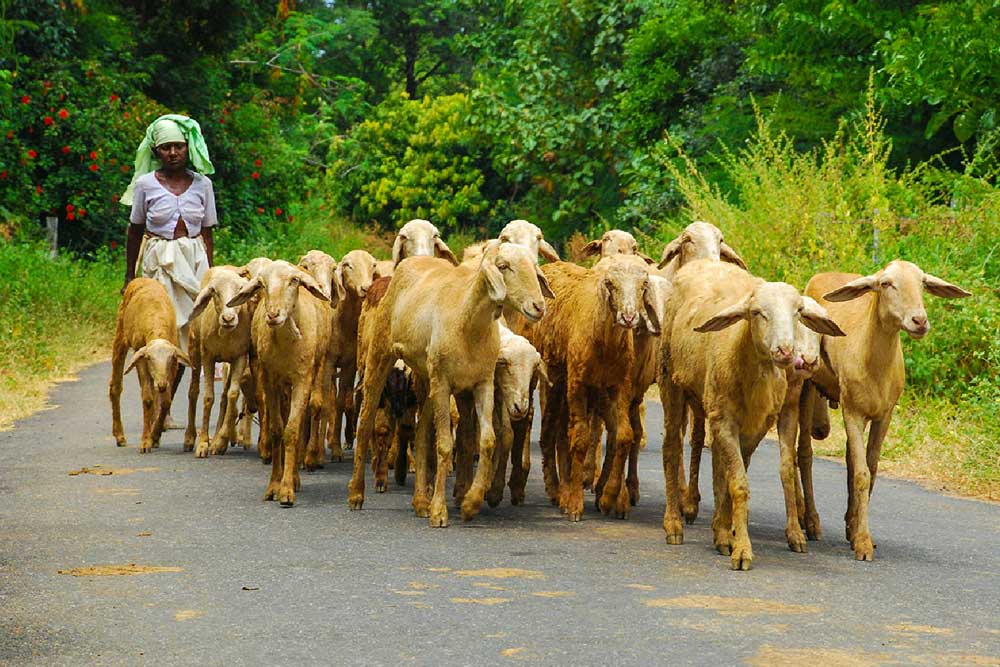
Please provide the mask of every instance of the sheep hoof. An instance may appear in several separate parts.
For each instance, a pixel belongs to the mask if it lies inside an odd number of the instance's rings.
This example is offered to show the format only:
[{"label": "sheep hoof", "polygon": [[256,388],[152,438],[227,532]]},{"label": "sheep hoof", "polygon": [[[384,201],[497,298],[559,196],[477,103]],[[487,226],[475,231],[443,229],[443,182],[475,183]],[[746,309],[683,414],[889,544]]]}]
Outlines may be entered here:
[{"label": "sheep hoof", "polygon": [[141,454],[146,454],[151,453],[152,449],[152,444],[147,442],[140,445],[139,452]]},{"label": "sheep hoof", "polygon": [[127,446],[127,438],[124,436],[117,436],[116,439],[116,446],[119,447],[123,447]]},{"label": "sheep hoof", "polygon": [[442,506],[441,508],[436,511],[431,511],[429,514],[429,525],[433,528],[442,528],[448,526],[448,515],[447,508]]},{"label": "sheep hoof", "polygon": [[798,534],[786,532],[786,535],[789,547],[792,552],[799,553],[807,553],[808,549],[805,537],[799,530]]},{"label": "sheep hoof", "polygon": [[270,456],[265,456],[267,457],[261,457],[261,460],[262,464],[269,465],[273,462]]},{"label": "sheep hoof", "polygon": [[855,552],[855,560],[860,561],[872,561],[873,559],[874,546],[869,536],[864,536],[855,540],[852,545]]},{"label": "sheep hoof", "polygon": [[806,535],[809,540],[818,541],[822,538],[822,530],[820,525],[819,516],[806,517],[805,525]]},{"label": "sheep hoof", "polygon": [[344,444],[343,448],[346,450],[353,450],[354,446],[352,442],[348,442]]},{"label": "sheep hoof", "polygon": [[567,519],[571,522],[579,522],[583,519],[583,514],[582,510],[575,510],[571,511],[567,510],[566,513]]},{"label": "sheep hoof", "polygon": [[383,479],[376,479],[375,484],[375,493],[385,493],[387,490],[387,481]]},{"label": "sheep hoof", "polygon": [[350,494],[348,501],[349,509],[353,511],[360,510],[362,509],[364,498],[363,494]]},{"label": "sheep hoof", "polygon": [[285,489],[280,492],[278,496],[278,500],[281,506],[290,507],[294,505],[295,499],[295,492],[290,489]]},{"label": "sheep hoof", "polygon": [[421,518],[428,518],[430,515],[430,511],[428,506],[424,505],[422,506],[414,506],[414,513],[416,517]]},{"label": "sheep hoof", "polygon": [[749,548],[744,548],[738,551],[735,551],[731,558],[731,569],[735,571],[749,571],[752,567],[752,553]]},{"label": "sheep hoof", "polygon": [[517,490],[511,489],[511,496],[510,501],[512,505],[517,506],[523,505],[525,501],[525,495],[523,490]]},{"label": "sheep hoof", "polygon": [[194,453],[196,458],[207,458],[208,454],[208,442],[203,442],[198,444],[198,446]]},{"label": "sheep hoof", "polygon": [[683,534],[666,534],[665,540],[668,545],[679,545],[683,544]]},{"label": "sheep hoof", "polygon": [[276,483],[271,482],[268,486],[265,492],[263,500],[266,501],[272,501],[276,498],[278,491],[279,485]]},{"label": "sheep hoof", "polygon": [[717,551],[720,555],[729,556],[732,554],[732,546],[727,542],[725,543],[716,543],[715,547]]},{"label": "sheep hoof", "polygon": [[469,492],[461,504],[461,510],[462,520],[467,521],[473,519],[479,514],[483,499],[482,495]]}]

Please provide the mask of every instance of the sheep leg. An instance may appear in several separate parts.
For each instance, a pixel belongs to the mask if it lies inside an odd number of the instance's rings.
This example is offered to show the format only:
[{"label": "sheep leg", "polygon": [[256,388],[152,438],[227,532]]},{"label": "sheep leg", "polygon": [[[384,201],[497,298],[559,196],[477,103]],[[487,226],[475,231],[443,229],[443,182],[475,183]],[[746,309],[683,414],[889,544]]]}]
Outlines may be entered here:
[{"label": "sheep leg", "polygon": [[[599,497],[599,507],[603,513],[608,514],[614,509],[617,518],[627,519],[631,506],[628,500],[628,491],[624,484],[626,460],[631,450],[633,434],[628,418],[628,409],[629,403],[626,393],[616,388],[608,388],[605,400],[598,402],[606,426],[609,450],[612,449],[610,443],[614,443],[614,454],[609,474],[602,470],[602,478],[606,479],[602,493]],[[607,462],[603,468],[608,468]],[[625,419],[618,419],[621,415]]]},{"label": "sheep leg", "polygon": [[779,415],[777,425],[780,455],[780,475],[786,510],[786,539],[791,550],[797,553],[807,552],[806,537],[800,525],[797,501],[796,483],[798,478],[798,471],[795,458],[796,454],[796,439],[799,422],[799,396],[790,395],[796,390],[789,386],[789,395]]},{"label": "sheep leg", "polygon": [[[583,489],[588,490],[593,489],[599,498],[604,482],[598,480],[597,463],[601,455],[601,439],[603,432],[603,425],[596,411],[591,417],[590,428],[590,439],[583,468]],[[605,471],[608,462],[613,455],[612,451],[606,450],[604,464],[601,469],[600,479],[605,480]]]},{"label": "sheep leg", "polygon": [[[156,391],[151,375],[149,381],[154,393],[154,403],[156,406],[152,413],[152,430],[150,436],[150,440],[152,448],[158,448],[160,445],[160,439],[164,429],[165,421],[170,412],[173,395],[173,391]],[[181,373],[180,367],[176,373]],[[176,389],[176,382],[173,388]]]},{"label": "sheep leg", "polygon": [[150,453],[153,447],[152,442],[153,427],[156,416],[155,390],[153,386],[153,381],[146,367],[145,360],[136,365],[140,387],[143,410],[143,430],[140,442],[140,453]]},{"label": "sheep leg", "polygon": [[246,449],[250,448],[252,436],[252,414],[259,411],[253,399],[255,390],[253,381],[254,377],[249,358],[244,367],[244,372],[240,379],[240,389],[242,396],[242,410],[237,430],[237,441]]},{"label": "sheep leg", "polygon": [[581,520],[583,515],[583,469],[588,447],[590,443],[590,416],[587,403],[587,388],[579,378],[569,378],[567,384],[567,397],[569,420],[568,436],[569,440],[569,455],[567,459],[570,474],[561,480],[561,506],[570,521],[577,522]]},{"label": "sheep leg", "polygon": [[270,422],[277,414],[278,405],[276,403],[273,410],[268,408],[267,393],[264,388],[265,377],[260,362],[251,362],[254,372],[255,399],[260,411],[260,423],[258,439],[258,453],[262,463],[267,464],[272,462],[272,443]]},{"label": "sheep leg", "polygon": [[732,551],[732,505],[725,475],[725,469],[720,460],[718,464],[712,466],[712,480],[715,509],[712,517],[711,526],[713,533],[713,543],[717,551],[723,555],[730,555]]},{"label": "sheep leg", "polygon": [[353,430],[354,414],[348,411],[348,406],[354,404],[355,369],[341,369],[338,379],[338,386],[333,419],[333,426],[328,443],[331,454],[331,459],[338,462],[343,460],[343,450],[341,440],[342,423],[346,411],[349,430]]},{"label": "sheep leg", "polygon": [[338,404],[340,413],[344,422],[344,438],[347,450],[353,447],[355,431],[354,426],[356,422],[356,409],[353,390],[352,389],[356,379],[356,364],[343,367],[340,371],[340,380],[341,384],[344,388],[342,401]]},{"label": "sheep leg", "polygon": [[487,490],[494,478],[494,465],[496,446],[496,436],[493,424],[493,413],[494,393],[493,378],[491,374],[487,381],[476,385],[473,391],[475,404],[475,409],[479,430],[478,438],[479,450],[479,461],[474,481],[463,501],[461,507],[463,520],[469,520],[475,517],[479,512]]},{"label": "sheep leg", "polygon": [[502,501],[506,477],[507,463],[512,451],[513,432],[509,415],[503,407],[502,402],[497,401],[495,396],[494,401],[494,429],[498,436],[494,459],[494,472],[492,484],[486,496],[487,503],[491,508],[495,507]]},{"label": "sheep leg", "polygon": [[236,378],[241,378],[246,364],[246,358],[242,356],[231,363],[224,395],[225,417],[221,429],[217,431],[213,438],[210,451],[212,455],[221,455],[226,453],[229,443],[235,440],[236,433],[237,404],[240,393],[240,387]]},{"label": "sheep leg", "polygon": [[427,401],[433,406],[433,414],[437,462],[432,499],[430,505],[429,523],[431,527],[446,527],[448,523],[448,512],[445,500],[447,479],[452,461],[454,443],[451,428],[450,400],[451,390],[446,380],[437,376],[435,364],[429,360],[428,369],[430,376],[430,394]]},{"label": "sheep leg", "polygon": [[557,382],[547,389],[542,388],[542,393],[548,396],[542,408],[542,418],[539,444],[542,455],[543,478],[546,494],[553,505],[558,505],[560,496],[560,478],[557,468],[556,444],[559,437],[560,429],[566,430],[562,420],[565,404],[565,383]]},{"label": "sheep leg", "polygon": [[348,488],[349,492],[348,503],[351,510],[361,510],[364,500],[366,454],[374,436],[374,419],[385,384],[392,367],[394,360],[387,347],[387,341],[383,338],[377,343],[373,343],[368,352],[368,357],[365,367],[365,375],[360,423],[356,450],[353,457],[353,472]]},{"label": "sheep leg", "polygon": [[183,451],[191,451],[194,447],[197,435],[196,417],[197,405],[200,388],[200,376],[201,356],[200,343],[193,330],[189,337],[189,354],[192,365],[192,374],[190,380],[188,396],[188,417],[183,444]]},{"label": "sheep leg", "polygon": [[309,430],[303,463],[306,470],[313,471],[324,467],[325,459],[325,446],[326,428],[328,424],[328,398],[333,392],[335,368],[332,356],[328,351],[324,356],[315,376],[310,392],[308,418]]},{"label": "sheep leg", "polygon": [[640,497],[638,472],[637,468],[639,451],[645,447],[646,434],[644,426],[645,417],[644,401],[641,397],[637,402],[630,402],[628,415],[633,432],[632,444],[628,456],[628,473],[626,481],[626,485],[629,495],[630,505],[636,506]]},{"label": "sheep leg", "polygon": [[[226,369],[223,375],[223,386],[222,397],[226,396],[232,379],[231,369],[231,365],[227,363],[225,365]],[[216,425],[216,432],[219,431],[224,423],[226,414],[226,404],[224,400],[220,400],[220,405]],[[208,368],[211,372],[206,374],[211,378],[214,385],[214,370],[215,362]]]},{"label": "sheep leg", "polygon": [[[749,490],[747,476],[743,461],[743,451],[735,425],[725,420],[719,415],[709,415],[709,443],[713,456],[713,469],[717,466],[721,468],[721,474],[728,497],[727,504],[731,506],[731,522],[732,530],[730,558],[732,570],[749,570],[752,566],[752,548],[748,533],[748,510]],[[719,539],[718,530],[715,537]]]},{"label": "sheep leg", "polygon": [[388,411],[380,410],[376,412],[375,423],[375,444],[372,459],[372,468],[375,481],[375,493],[385,493],[387,489],[389,451],[393,427]]},{"label": "sheep leg", "polygon": [[[281,399],[281,388],[273,384],[268,384],[269,389],[264,392],[263,409],[261,422],[260,445],[261,451],[267,449],[272,468],[269,483],[265,493],[264,500],[274,500],[277,496],[282,475],[283,465],[283,449],[280,445],[282,432]],[[271,380],[265,377],[266,382]]]},{"label": "sheep leg", "polygon": [[459,507],[471,485],[474,471],[474,459],[476,451],[475,442],[476,437],[475,408],[472,396],[464,393],[456,396],[456,403],[459,414],[459,419],[455,434],[455,480],[453,488],[453,495]]},{"label": "sheep leg", "polygon": [[124,433],[121,417],[121,410],[120,399],[123,387],[123,374],[128,346],[122,339],[116,336],[112,347],[112,370],[109,385],[109,397],[112,409],[112,430],[117,446],[122,447],[127,445],[127,439]]},{"label": "sheep leg", "polygon": [[295,501],[295,492],[299,486],[297,459],[297,455],[309,409],[310,392],[313,386],[313,378],[307,377],[293,386],[288,420],[284,427],[281,443],[283,452],[282,473],[278,491],[277,499],[282,506],[293,506]]},{"label": "sheep leg", "polygon": [[[700,465],[705,441],[705,419],[692,413],[691,418],[690,461],[690,470],[687,488],[682,495],[682,510],[685,520],[689,524],[693,524],[697,517],[699,512],[700,497],[699,480]],[[683,480],[683,471],[680,469],[679,473]]]},{"label": "sheep leg", "polygon": [[813,389],[812,393],[813,397],[812,410],[812,427],[811,434],[814,439],[821,440],[825,439],[829,434],[831,429],[829,412],[827,399],[821,396]]},{"label": "sheep leg", "polygon": [[[431,400],[426,398],[420,404],[420,413],[417,421],[414,442],[414,457],[415,469],[414,490],[412,504],[416,516],[423,518],[430,517],[429,479],[432,451],[430,446],[433,433],[434,406]],[[401,442],[400,447],[404,447]]]},{"label": "sheep leg", "polygon": [[529,410],[528,415],[523,419],[512,423],[511,463],[512,467],[510,479],[508,484],[511,494],[511,505],[524,505],[526,483],[530,467],[530,429],[533,410]]},{"label": "sheep leg", "polygon": [[686,408],[682,391],[660,373],[658,383],[664,415],[664,436],[662,448],[662,464],[664,476],[666,501],[663,521],[666,543],[671,544],[683,544],[683,527],[680,514],[678,469],[683,450],[683,435]]},{"label": "sheep leg", "polygon": [[200,358],[198,364],[192,358],[192,383],[197,383],[200,374],[204,374],[204,388],[202,420],[194,455],[198,458],[204,458],[208,456],[209,444],[209,438],[210,418],[215,399],[214,384],[214,357],[210,354]]},{"label": "sheep leg", "polygon": [[869,561],[873,559],[873,546],[868,525],[868,504],[871,487],[871,475],[866,459],[865,445],[863,441],[865,422],[864,416],[845,405],[843,407],[844,420],[847,437],[848,491],[849,497],[848,510],[845,520],[848,538],[855,552],[856,560]]},{"label": "sheep leg", "polygon": [[811,439],[815,432],[815,426],[813,419],[815,412],[815,403],[819,398],[810,383],[806,382],[803,387],[802,393],[800,397],[797,454],[798,471],[801,480],[803,508],[801,515],[808,540],[821,540],[822,533],[819,516],[816,507],[813,485],[812,472],[813,454]]}]

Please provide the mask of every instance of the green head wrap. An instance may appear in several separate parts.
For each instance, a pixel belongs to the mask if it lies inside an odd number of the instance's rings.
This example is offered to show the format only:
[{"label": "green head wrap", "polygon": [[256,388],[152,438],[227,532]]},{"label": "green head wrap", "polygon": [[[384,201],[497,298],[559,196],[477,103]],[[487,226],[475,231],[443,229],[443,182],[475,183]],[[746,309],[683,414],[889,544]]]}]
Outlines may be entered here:
[{"label": "green head wrap", "polygon": [[198,122],[184,115],[169,114],[158,117],[147,129],[145,135],[136,152],[133,176],[129,185],[120,200],[123,205],[132,206],[134,185],[141,176],[160,168],[161,163],[155,156],[152,149],[160,144],[178,141],[186,141],[189,149],[189,160],[196,171],[206,175],[213,174],[215,170],[210,160],[208,150]]}]

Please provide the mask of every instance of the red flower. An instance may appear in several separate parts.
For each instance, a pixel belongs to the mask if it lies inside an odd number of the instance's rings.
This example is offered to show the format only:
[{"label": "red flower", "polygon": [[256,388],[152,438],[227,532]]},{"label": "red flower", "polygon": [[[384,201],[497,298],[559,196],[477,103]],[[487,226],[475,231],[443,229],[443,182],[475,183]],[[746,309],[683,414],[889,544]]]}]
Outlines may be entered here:
[{"label": "red flower", "polygon": [[69,154],[71,150],[69,146],[68,145],[61,148],[63,154]]},{"label": "red flower", "polygon": [[36,185],[36,192],[37,194],[41,194],[42,192],[43,191],[41,186],[40,185]]},{"label": "red flower", "polygon": [[8,174],[7,170],[3,170],[1,171],[0,172],[0,180],[6,180],[8,176]]},{"label": "red flower", "polygon": [[110,99],[111,102],[113,102],[119,99],[119,96],[116,94],[111,94]]},{"label": "red flower", "polygon": [[96,151],[91,151],[89,154],[90,159],[95,160],[97,159],[97,155]]},{"label": "red flower", "polygon": [[129,170],[130,169],[129,165],[123,165],[120,167],[120,171],[123,173],[127,173]]},{"label": "red flower", "polygon": [[61,119],[65,119],[68,118],[69,114],[67,110],[63,108],[59,110],[58,115]]},{"label": "red flower", "polygon": [[113,203],[117,203],[119,200],[119,196],[118,194],[114,194],[113,193],[112,198]]},{"label": "red flower", "polygon": [[110,248],[113,250],[115,250],[118,246],[117,242],[115,240],[111,240],[110,243]]},{"label": "red flower", "polygon": [[31,99],[29,95],[25,95],[21,97],[21,102],[26,105],[30,103]]},{"label": "red flower", "polygon": [[74,205],[72,204],[68,204],[67,203],[66,208],[67,213],[72,213],[75,209]]},{"label": "red flower", "polygon": [[75,220],[75,216],[74,213],[70,212],[66,214],[66,219],[70,221]]},{"label": "red flower", "polygon": [[257,179],[259,178],[259,173],[255,171],[251,174],[251,177],[256,180]]},{"label": "red flower", "polygon": [[[264,208],[260,207],[258,207],[257,210],[258,214],[263,214],[264,212]],[[6,173],[7,172],[4,172],[4,176]]]},{"label": "red flower", "polygon": [[288,221],[291,222],[295,219],[294,218],[292,215],[288,215]]},{"label": "red flower", "polygon": [[8,140],[13,138],[14,134],[13,131],[8,131],[6,135],[6,137]]},{"label": "red flower", "polygon": [[262,163],[263,162],[259,159],[256,159],[254,162],[254,166],[256,167],[260,167]]},{"label": "red flower", "polygon": [[221,123],[219,124],[225,124],[225,120],[224,118],[220,118],[219,122]]},{"label": "red flower", "polygon": [[36,158],[37,156],[37,152],[33,149],[29,149],[27,152],[27,156],[32,159]]},{"label": "red flower", "polygon": [[280,207],[275,209],[275,214],[278,216],[282,215],[282,210]]},{"label": "red flower", "polygon": [[96,163],[92,163],[91,165],[90,163],[89,169],[93,172],[94,172],[98,171],[99,167]]},{"label": "red flower", "polygon": [[77,213],[78,217],[83,218],[86,212],[85,209],[81,208],[77,210]]},{"label": "red flower", "polygon": [[53,118],[50,116],[45,116],[43,120],[44,124],[48,126],[51,126],[54,122]]}]

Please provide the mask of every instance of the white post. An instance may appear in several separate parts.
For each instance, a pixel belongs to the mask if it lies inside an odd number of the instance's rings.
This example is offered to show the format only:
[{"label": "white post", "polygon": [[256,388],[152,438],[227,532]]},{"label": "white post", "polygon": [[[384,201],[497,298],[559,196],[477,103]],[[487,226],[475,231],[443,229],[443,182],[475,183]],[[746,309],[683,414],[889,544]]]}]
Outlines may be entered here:
[{"label": "white post", "polygon": [[58,218],[54,216],[47,216],[46,218],[47,238],[50,249],[50,258],[54,259],[57,255],[58,249]]}]

